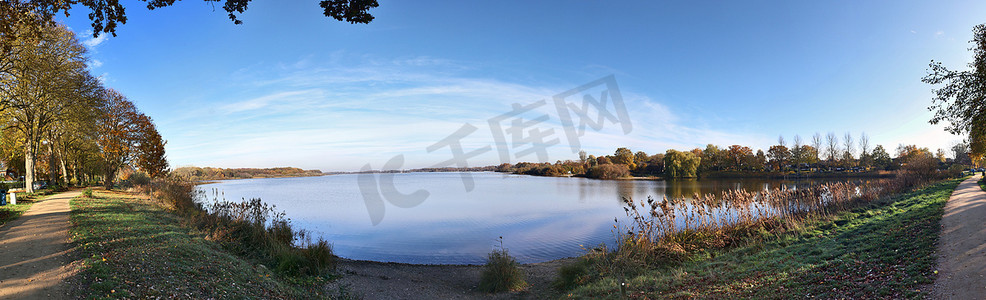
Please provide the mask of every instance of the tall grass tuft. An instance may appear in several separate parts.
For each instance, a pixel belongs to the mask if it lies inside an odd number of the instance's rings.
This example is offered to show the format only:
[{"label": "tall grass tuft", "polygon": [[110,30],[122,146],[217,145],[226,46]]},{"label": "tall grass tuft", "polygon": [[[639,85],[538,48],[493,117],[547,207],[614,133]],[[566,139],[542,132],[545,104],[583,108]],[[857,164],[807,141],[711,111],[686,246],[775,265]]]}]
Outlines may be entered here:
[{"label": "tall grass tuft", "polygon": [[525,277],[523,272],[514,258],[510,256],[507,249],[502,247],[502,238],[501,236],[499,249],[493,249],[489,255],[488,260],[483,269],[478,287],[480,291],[491,293],[520,290],[526,287]]}]

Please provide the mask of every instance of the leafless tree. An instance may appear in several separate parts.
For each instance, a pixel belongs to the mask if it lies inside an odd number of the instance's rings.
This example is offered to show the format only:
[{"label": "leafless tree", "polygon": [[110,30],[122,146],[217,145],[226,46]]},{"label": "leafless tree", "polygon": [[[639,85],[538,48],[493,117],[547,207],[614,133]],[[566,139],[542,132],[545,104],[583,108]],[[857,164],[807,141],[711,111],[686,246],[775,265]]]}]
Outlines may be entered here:
[{"label": "leafless tree", "polygon": [[861,152],[860,157],[869,155],[869,139],[865,132],[862,132],[859,139],[859,144]]},{"label": "leafless tree", "polygon": [[854,151],[854,141],[852,137],[850,132],[846,132],[844,136],[844,140],[843,140],[845,148],[844,151],[846,153],[850,156],[852,156]]},{"label": "leafless tree", "polygon": [[844,136],[844,144],[845,148],[843,152],[843,162],[846,167],[852,167],[854,158],[853,152],[854,146],[854,142],[850,132],[846,132]]},{"label": "leafless tree", "polygon": [[827,147],[828,161],[831,163],[835,161],[839,151],[838,138],[833,132],[829,132],[826,136]]},{"label": "leafless tree", "polygon": [[816,150],[816,160],[820,159],[820,157],[817,157],[821,152],[822,142],[822,137],[820,133],[816,132],[812,137],[812,147]]}]

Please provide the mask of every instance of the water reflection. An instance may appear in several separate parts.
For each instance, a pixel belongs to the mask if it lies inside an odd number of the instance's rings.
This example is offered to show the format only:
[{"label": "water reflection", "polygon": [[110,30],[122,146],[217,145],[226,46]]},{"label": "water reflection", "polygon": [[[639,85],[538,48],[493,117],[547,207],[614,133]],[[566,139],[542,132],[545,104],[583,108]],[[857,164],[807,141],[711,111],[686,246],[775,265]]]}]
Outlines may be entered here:
[{"label": "water reflection", "polygon": [[673,199],[737,188],[753,191],[767,188],[786,187],[817,183],[817,181],[742,180],[678,180],[674,181],[628,180],[610,181],[575,178],[536,177],[496,173],[474,173],[475,188],[471,193],[455,187],[462,183],[458,173],[408,173],[394,175],[397,190],[406,191],[424,189],[432,194],[420,205],[410,208],[399,208],[388,204],[382,222],[377,226],[373,226],[356,184],[356,175],[342,175],[300,178],[230,180],[199,187],[206,190],[219,189],[229,200],[258,197],[284,211],[295,225],[323,236],[332,243],[337,254],[346,258],[411,263],[446,264],[482,264],[497,237],[503,236],[507,247],[522,263],[537,262],[580,255],[583,246],[593,246],[605,242],[611,244],[614,239],[612,228],[614,218],[624,217],[621,197],[639,199],[667,197]]}]

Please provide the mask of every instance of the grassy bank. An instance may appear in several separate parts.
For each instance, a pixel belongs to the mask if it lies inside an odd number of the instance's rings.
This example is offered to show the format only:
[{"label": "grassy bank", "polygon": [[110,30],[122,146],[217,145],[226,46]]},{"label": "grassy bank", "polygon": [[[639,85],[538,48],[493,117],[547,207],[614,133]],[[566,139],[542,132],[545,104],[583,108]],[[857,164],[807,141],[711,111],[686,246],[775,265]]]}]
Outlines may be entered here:
[{"label": "grassy bank", "polygon": [[231,254],[217,243],[206,239],[204,234],[182,225],[182,221],[174,214],[160,207],[157,202],[146,197],[116,192],[96,191],[93,198],[81,197],[71,200],[73,226],[69,234],[84,258],[83,269],[77,281],[82,298],[189,298],[196,299],[219,298],[331,298],[321,290],[327,278],[314,276],[284,277],[264,266]]},{"label": "grassy bank", "polygon": [[42,199],[53,192],[49,189],[44,189],[34,193],[29,194],[25,193],[16,193],[17,201],[17,205],[10,205],[9,197],[7,200],[7,205],[0,206],[0,226],[1,226],[20,217],[24,213],[36,202]]},{"label": "grassy bank", "polygon": [[18,204],[14,205],[8,204],[0,207],[0,227],[7,223],[16,219],[29,209],[34,202],[28,201],[18,201]]},{"label": "grassy bank", "polygon": [[[583,277],[583,282],[565,295],[571,298],[807,298],[920,298],[927,295],[927,284],[934,282],[935,250],[944,205],[961,179],[944,181],[903,195],[876,200],[867,205],[810,222],[781,234],[762,231],[754,241],[730,249],[707,250],[682,262],[647,266],[621,276],[614,272],[593,278]],[[576,278],[594,264],[606,263],[587,254],[579,263],[562,270],[563,277]],[[609,265],[602,269],[618,270],[620,266]]]}]

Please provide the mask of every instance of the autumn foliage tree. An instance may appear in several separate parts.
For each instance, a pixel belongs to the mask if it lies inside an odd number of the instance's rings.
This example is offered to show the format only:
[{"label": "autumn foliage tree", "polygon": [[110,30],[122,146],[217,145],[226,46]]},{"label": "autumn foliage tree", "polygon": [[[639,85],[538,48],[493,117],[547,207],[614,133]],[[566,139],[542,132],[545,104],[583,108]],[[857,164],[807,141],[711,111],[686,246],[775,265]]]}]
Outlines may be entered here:
[{"label": "autumn foliage tree", "polygon": [[166,142],[158,132],[150,117],[145,117],[140,120],[140,130],[141,140],[137,148],[138,155],[136,163],[138,169],[147,173],[150,177],[154,178],[161,177],[167,174],[169,167],[166,156],[165,149]]},{"label": "autumn foliage tree", "polygon": [[97,128],[99,135],[97,142],[104,165],[105,180],[104,185],[108,188],[112,188],[114,178],[119,169],[125,165],[133,165],[146,172],[153,177],[162,175],[168,169],[164,151],[164,142],[156,130],[151,119],[142,113],[125,96],[114,90],[108,89],[104,93],[101,117],[97,121]]},{"label": "autumn foliage tree", "polygon": [[16,130],[21,138],[19,142],[24,154],[26,189],[31,193],[35,176],[35,160],[43,144],[50,148],[51,134],[57,124],[77,115],[77,111],[86,110],[93,106],[95,99],[92,95],[100,88],[97,79],[89,74],[86,64],[85,48],[78,42],[73,33],[63,26],[53,26],[42,29],[40,36],[27,35],[11,45],[18,50],[11,52],[17,55],[4,57],[9,64],[0,78],[0,94],[4,108],[2,113],[6,131]]},{"label": "autumn foliage tree", "polygon": [[772,168],[778,171],[783,171],[785,167],[788,163],[791,157],[790,152],[786,146],[780,145],[771,146],[767,153],[767,158]]}]

